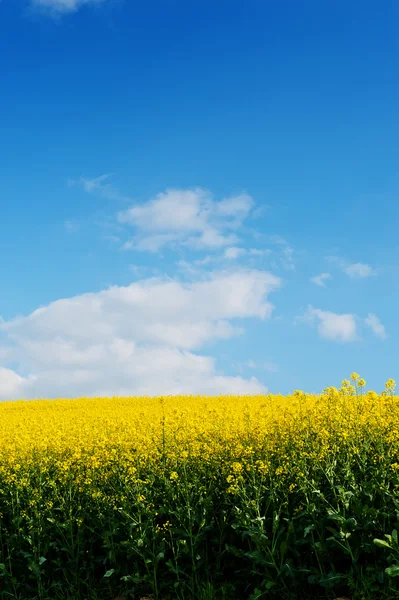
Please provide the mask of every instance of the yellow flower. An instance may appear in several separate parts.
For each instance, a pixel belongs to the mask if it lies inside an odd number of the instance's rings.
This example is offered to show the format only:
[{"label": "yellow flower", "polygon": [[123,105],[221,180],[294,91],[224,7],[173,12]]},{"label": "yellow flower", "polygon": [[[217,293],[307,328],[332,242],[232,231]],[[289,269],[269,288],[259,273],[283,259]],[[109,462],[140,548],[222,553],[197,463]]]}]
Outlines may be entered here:
[{"label": "yellow flower", "polygon": [[241,473],[243,471],[243,467],[241,463],[235,462],[232,465],[233,472],[236,473],[234,474]]},{"label": "yellow flower", "polygon": [[357,373],[353,372],[350,376],[351,380],[355,381],[359,379],[360,376]]},{"label": "yellow flower", "polygon": [[366,386],[366,381],[362,378],[361,377],[358,381],[358,386],[361,388]]},{"label": "yellow flower", "polygon": [[385,384],[385,388],[388,390],[394,390],[396,386],[396,384],[395,380],[391,379],[389,379]]},{"label": "yellow flower", "polygon": [[178,473],[174,471],[170,474],[170,480],[172,480],[173,481],[178,479],[179,477]]}]

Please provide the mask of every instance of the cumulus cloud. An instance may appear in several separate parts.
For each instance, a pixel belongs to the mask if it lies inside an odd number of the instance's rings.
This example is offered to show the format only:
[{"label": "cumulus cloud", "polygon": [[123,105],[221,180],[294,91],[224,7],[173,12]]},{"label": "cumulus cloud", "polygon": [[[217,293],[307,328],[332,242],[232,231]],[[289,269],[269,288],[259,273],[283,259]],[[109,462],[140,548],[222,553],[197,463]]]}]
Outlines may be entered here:
[{"label": "cumulus cloud", "polygon": [[170,189],[157,195],[144,204],[132,206],[128,209],[118,213],[119,222],[131,227],[135,230],[135,236],[125,244],[125,248],[133,248],[139,250],[156,251],[166,245],[177,245],[186,246],[196,250],[208,249],[217,250],[237,243],[239,238],[235,231],[241,226],[248,215],[253,205],[253,200],[249,195],[244,194],[215,201],[209,191],[200,188],[194,189]]},{"label": "cumulus cloud", "polygon": [[103,0],[31,0],[32,7],[44,10],[49,11],[56,14],[64,14],[76,12],[80,8],[86,5],[102,4]]},{"label": "cumulus cloud", "polygon": [[11,369],[0,367],[0,398],[12,398],[18,396],[21,392],[22,394],[24,389],[27,384],[34,380],[34,376],[29,379],[21,376]]},{"label": "cumulus cloud", "polygon": [[382,339],[386,339],[388,337],[384,326],[376,315],[370,312],[365,320],[365,323],[370,327],[376,336]]},{"label": "cumulus cloud", "polygon": [[349,314],[337,314],[329,311],[325,311],[309,306],[307,311],[304,316],[299,318],[310,323],[317,322],[317,329],[320,337],[334,341],[341,342],[354,342],[357,338],[355,315]]},{"label": "cumulus cloud", "polygon": [[331,274],[329,273],[322,273],[320,274],[315,276],[311,278],[311,282],[320,287],[326,287],[325,282],[327,280],[332,278]]},{"label": "cumulus cloud", "polygon": [[[237,324],[237,320],[250,317],[268,319],[274,309],[267,297],[280,287],[280,279],[270,274],[259,270],[239,269],[214,272],[205,280],[185,284],[171,278],[152,278],[133,283],[126,287],[114,286],[102,291],[59,300],[38,309],[26,316],[0,322],[0,334],[3,340],[2,367],[0,374],[0,393],[2,398],[113,395],[145,395],[189,393],[258,393],[267,389],[255,378],[247,379],[226,376],[217,372],[215,359],[196,353],[212,341],[229,339],[244,332]],[[17,362],[29,376],[24,376],[8,367]]]}]

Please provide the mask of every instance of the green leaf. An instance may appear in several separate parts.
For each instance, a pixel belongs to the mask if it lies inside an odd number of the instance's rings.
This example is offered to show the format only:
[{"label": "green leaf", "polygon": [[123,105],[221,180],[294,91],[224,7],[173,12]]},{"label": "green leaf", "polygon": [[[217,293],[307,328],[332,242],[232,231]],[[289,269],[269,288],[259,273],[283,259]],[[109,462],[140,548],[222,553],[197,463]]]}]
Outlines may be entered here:
[{"label": "green leaf", "polygon": [[385,573],[390,577],[399,577],[399,565],[393,565],[389,567],[388,566],[385,570]]},{"label": "green leaf", "polygon": [[42,555],[39,559],[39,565],[41,565],[48,560],[44,557]]},{"label": "green leaf", "polygon": [[345,525],[348,528],[352,529],[356,528],[357,524],[357,522],[355,518],[351,517],[346,520]]},{"label": "green leaf", "polygon": [[398,543],[398,534],[397,530],[393,530],[391,536],[392,534],[392,538],[397,545]]},{"label": "green leaf", "polygon": [[275,582],[271,581],[268,581],[265,585],[266,590],[270,590],[271,588],[275,586]]},{"label": "green leaf", "polygon": [[379,547],[384,548],[392,549],[392,548],[389,543],[383,540],[377,539],[375,538],[373,541],[374,544]]},{"label": "green leaf", "polygon": [[333,512],[329,512],[329,519],[330,519],[339,523],[343,523],[345,522],[345,518],[343,516]]},{"label": "green leaf", "polygon": [[322,577],[320,578],[318,584],[327,589],[331,589],[336,585],[342,580],[344,576],[341,574],[337,573],[329,572],[327,576],[326,577]]},{"label": "green leaf", "polygon": [[304,537],[306,537],[310,532],[314,530],[315,527],[314,524],[312,524],[308,526],[304,529]]},{"label": "green leaf", "polygon": [[107,571],[103,577],[106,578],[108,578],[112,576],[115,571],[115,569],[111,569]]}]

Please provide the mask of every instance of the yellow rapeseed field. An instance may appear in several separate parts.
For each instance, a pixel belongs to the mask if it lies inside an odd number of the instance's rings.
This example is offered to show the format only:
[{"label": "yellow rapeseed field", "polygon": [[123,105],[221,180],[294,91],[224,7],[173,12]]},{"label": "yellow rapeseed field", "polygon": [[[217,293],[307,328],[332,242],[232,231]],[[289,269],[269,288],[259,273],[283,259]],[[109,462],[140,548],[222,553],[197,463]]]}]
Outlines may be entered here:
[{"label": "yellow rapeseed field", "polygon": [[[357,455],[359,442],[367,438],[371,445],[383,439],[392,447],[392,470],[399,469],[398,460],[399,441],[398,398],[392,394],[396,383],[390,379],[383,394],[361,392],[365,382],[354,373],[352,383],[345,379],[341,389],[327,388],[321,395],[311,395],[298,391],[289,396],[233,396],[203,397],[199,396],[86,398],[6,402],[0,403],[0,474],[4,481],[25,483],[19,474],[28,470],[31,465],[39,465],[44,475],[49,465],[55,466],[59,479],[73,471],[77,486],[90,486],[91,475],[106,474],[113,465],[124,466],[133,482],[137,468],[145,466],[155,471],[160,467],[160,457],[164,456],[170,466],[180,469],[185,462],[205,464],[218,462],[233,482],[240,471],[256,470],[262,473],[269,472],[275,459],[280,463],[276,477],[293,477],[292,456],[321,461],[339,451]],[[382,460],[377,451],[373,460]]]},{"label": "yellow rapeseed field", "polygon": [[[78,568],[91,568],[81,559],[85,533],[115,518],[135,528],[135,533],[119,530],[118,552],[125,545],[147,569],[147,591],[158,593],[156,570],[170,552],[169,567],[177,577],[176,590],[182,583],[177,566],[179,544],[193,544],[192,539],[208,527],[218,510],[237,515],[236,531],[258,520],[267,535],[268,505],[272,506],[270,532],[275,535],[278,520],[285,510],[288,519],[308,509],[318,494],[325,504],[317,510],[330,514],[346,504],[340,494],[345,485],[361,486],[372,478],[372,484],[399,497],[399,398],[394,395],[395,382],[389,379],[382,394],[365,391],[365,381],[354,372],[349,380],[343,380],[341,389],[327,388],[317,396],[298,391],[289,396],[272,395],[203,397],[199,396],[86,398],[6,402],[0,403],[0,532],[9,536],[25,531],[18,543],[25,548],[31,570],[35,575],[37,597],[45,598],[44,587],[51,587],[53,574],[45,572],[55,547]],[[12,549],[4,536],[0,546],[0,565],[12,590],[19,583],[15,573],[20,557],[11,561]],[[107,533],[107,557],[103,562],[109,581],[117,570],[114,543]],[[270,590],[278,580],[277,563],[283,568],[283,558],[268,562]],[[325,574],[324,555],[316,553],[315,563],[320,567],[320,578]],[[78,577],[70,565],[69,586],[79,587]],[[191,562],[200,561],[198,549],[191,549]],[[341,545],[352,553],[349,533]],[[60,527],[71,528],[68,545]],[[306,521],[310,538],[315,542],[313,525]],[[207,512],[204,508],[212,495],[212,504]],[[22,579],[24,565],[18,566]],[[243,509],[253,512],[244,517]],[[75,541],[80,549],[72,549]]]}]

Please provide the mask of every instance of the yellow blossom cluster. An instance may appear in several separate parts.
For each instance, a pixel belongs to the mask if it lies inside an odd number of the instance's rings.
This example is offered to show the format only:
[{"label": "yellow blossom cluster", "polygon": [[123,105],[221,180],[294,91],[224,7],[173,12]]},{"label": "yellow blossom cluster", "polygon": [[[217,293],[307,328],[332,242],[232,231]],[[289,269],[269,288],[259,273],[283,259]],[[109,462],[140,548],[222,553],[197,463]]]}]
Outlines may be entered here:
[{"label": "yellow blossom cluster", "polygon": [[[186,466],[195,467],[200,474],[224,478],[227,493],[235,494],[251,475],[283,482],[289,492],[297,490],[311,465],[321,464],[333,455],[357,456],[366,438],[374,453],[370,460],[377,462],[382,460],[381,439],[384,443],[383,461],[388,461],[391,472],[397,472],[399,448],[399,401],[394,395],[395,381],[388,380],[384,393],[364,392],[365,381],[353,372],[349,380],[344,380],[340,389],[328,387],[319,395],[311,395],[297,390],[291,395],[220,396],[216,397],[195,396],[86,398],[5,402],[0,404],[0,487],[15,486],[29,495],[30,506],[51,512],[57,495],[47,493],[70,481],[79,494],[95,501],[109,503],[117,509],[128,501],[146,503],[145,487],[156,477],[163,477],[173,486],[183,485],[187,478]],[[119,485],[116,492],[111,491],[116,479]],[[48,498],[42,502],[44,488]],[[134,490],[130,496],[125,490]]]}]

